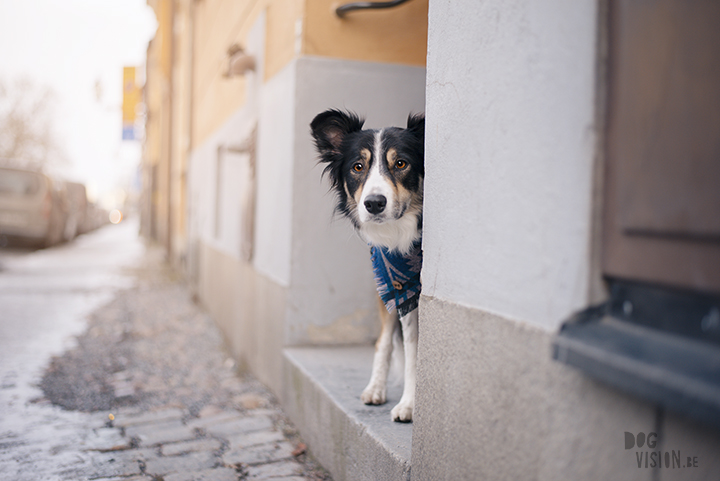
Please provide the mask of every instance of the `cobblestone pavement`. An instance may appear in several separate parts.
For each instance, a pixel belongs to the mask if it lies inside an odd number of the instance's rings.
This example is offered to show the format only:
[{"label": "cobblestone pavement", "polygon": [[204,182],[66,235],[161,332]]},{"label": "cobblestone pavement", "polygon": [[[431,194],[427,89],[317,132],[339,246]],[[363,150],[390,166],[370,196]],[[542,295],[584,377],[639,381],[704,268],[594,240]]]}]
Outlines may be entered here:
[{"label": "cobblestone pavement", "polygon": [[[144,481],[307,480],[330,480],[330,476],[311,458],[295,429],[283,414],[272,394],[248,373],[238,369],[226,352],[221,335],[208,315],[191,301],[187,288],[162,261],[161,251],[150,249],[139,267],[129,273],[136,279],[134,287],[118,292],[113,300],[90,315],[87,328],[72,348],[52,360],[39,383],[42,394],[22,407],[29,420],[0,418],[0,480],[16,481],[67,480]],[[14,380],[2,379],[11,387]]]}]

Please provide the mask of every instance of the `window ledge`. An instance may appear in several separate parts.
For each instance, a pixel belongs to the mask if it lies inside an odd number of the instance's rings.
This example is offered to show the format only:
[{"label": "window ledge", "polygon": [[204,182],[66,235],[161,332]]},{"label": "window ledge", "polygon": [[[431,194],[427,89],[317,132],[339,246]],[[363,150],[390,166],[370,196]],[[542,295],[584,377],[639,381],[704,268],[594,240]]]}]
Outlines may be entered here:
[{"label": "window ledge", "polygon": [[608,315],[605,309],[594,308],[584,312],[573,320],[565,323],[553,342],[553,356],[556,360],[577,368],[602,381],[667,408],[720,428],[720,349],[714,344],[663,332],[657,329],[633,324]]}]

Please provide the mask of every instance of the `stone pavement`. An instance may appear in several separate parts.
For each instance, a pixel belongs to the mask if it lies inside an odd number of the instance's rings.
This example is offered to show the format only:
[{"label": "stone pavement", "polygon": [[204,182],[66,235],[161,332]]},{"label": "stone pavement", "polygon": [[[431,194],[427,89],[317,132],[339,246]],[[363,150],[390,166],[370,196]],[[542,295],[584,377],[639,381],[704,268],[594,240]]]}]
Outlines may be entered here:
[{"label": "stone pavement", "polygon": [[272,394],[250,374],[237,367],[225,349],[222,337],[208,315],[194,303],[182,281],[163,263],[161,250],[149,249],[140,266],[129,273],[136,279],[135,286],[117,293],[112,301],[89,316],[87,332],[78,337],[75,346],[53,359],[39,383],[43,393],[23,407],[34,422],[0,418],[0,480],[16,481],[65,480],[145,481],[306,480],[330,480],[330,476],[311,457],[295,429],[285,417]]}]

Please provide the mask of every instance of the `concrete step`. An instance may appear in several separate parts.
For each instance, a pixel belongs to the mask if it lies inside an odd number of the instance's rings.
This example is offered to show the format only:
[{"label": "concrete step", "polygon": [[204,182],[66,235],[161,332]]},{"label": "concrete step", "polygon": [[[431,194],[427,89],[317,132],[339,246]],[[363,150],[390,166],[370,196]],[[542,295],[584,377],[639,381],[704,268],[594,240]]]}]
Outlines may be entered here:
[{"label": "concrete step", "polygon": [[371,345],[345,347],[315,347],[289,348],[284,350],[284,382],[285,390],[283,405],[285,411],[298,428],[314,456],[332,475],[335,481],[409,480],[412,431],[412,424],[395,423],[391,419],[390,410],[400,399],[402,386],[389,385],[388,390],[388,402],[381,406],[366,406],[360,400],[360,394],[369,380],[374,349]]}]

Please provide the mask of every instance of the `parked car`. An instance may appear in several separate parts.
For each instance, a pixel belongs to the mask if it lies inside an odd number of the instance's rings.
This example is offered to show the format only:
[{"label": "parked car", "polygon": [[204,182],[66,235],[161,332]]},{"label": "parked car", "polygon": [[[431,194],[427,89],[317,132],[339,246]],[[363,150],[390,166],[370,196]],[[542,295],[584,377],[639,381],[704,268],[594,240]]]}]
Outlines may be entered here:
[{"label": "parked car", "polygon": [[87,224],[86,219],[88,212],[88,206],[86,189],[83,184],[75,182],[66,182],[65,187],[68,204],[68,214],[64,231],[64,239],[68,241],[83,233],[88,232],[85,228]]},{"label": "parked car", "polygon": [[87,206],[87,210],[85,218],[85,222],[83,226],[83,232],[85,232],[96,229],[108,223],[108,212],[97,205],[95,203],[89,202]]},{"label": "parked car", "polygon": [[18,239],[31,242],[38,245],[47,246],[54,245],[62,240],[68,213],[67,196],[64,183],[54,181],[42,172],[17,168],[0,167],[0,235],[12,239]]}]

